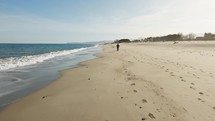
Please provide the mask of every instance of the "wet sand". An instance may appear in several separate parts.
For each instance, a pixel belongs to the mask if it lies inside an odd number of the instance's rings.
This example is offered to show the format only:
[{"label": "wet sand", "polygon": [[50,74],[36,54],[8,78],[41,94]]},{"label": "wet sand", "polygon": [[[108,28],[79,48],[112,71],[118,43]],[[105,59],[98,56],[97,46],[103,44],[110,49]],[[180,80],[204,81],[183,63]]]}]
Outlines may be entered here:
[{"label": "wet sand", "polygon": [[32,94],[9,106],[0,113],[0,121],[141,121],[145,120],[160,121],[213,121],[215,118],[215,68],[214,64],[215,60],[215,42],[199,42],[180,42],[176,43],[172,42],[142,43],[121,44],[120,51],[116,52],[116,45],[105,45],[102,53],[98,54],[99,58],[82,63],[80,67],[63,71],[60,78],[56,81],[48,86]]}]

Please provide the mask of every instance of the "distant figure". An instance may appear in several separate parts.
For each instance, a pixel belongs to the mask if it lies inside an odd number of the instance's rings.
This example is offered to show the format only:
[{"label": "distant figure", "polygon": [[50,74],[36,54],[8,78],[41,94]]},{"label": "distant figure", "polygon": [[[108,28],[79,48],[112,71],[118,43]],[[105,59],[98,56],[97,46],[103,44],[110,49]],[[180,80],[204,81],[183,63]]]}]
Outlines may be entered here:
[{"label": "distant figure", "polygon": [[119,48],[120,46],[118,42],[116,46],[117,47],[117,51],[119,51]]}]

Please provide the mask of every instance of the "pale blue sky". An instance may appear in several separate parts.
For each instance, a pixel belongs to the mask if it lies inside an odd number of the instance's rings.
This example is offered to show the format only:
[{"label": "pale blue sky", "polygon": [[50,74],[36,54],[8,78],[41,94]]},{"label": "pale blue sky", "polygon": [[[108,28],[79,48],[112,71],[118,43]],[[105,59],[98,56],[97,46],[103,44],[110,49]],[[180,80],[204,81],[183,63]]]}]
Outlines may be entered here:
[{"label": "pale blue sky", "polygon": [[0,42],[15,43],[53,43],[76,42],[91,41],[112,40],[122,38],[135,38],[161,35],[181,32],[186,34],[192,32],[196,33],[215,32],[215,14],[213,13],[215,10],[215,0],[0,0]]}]

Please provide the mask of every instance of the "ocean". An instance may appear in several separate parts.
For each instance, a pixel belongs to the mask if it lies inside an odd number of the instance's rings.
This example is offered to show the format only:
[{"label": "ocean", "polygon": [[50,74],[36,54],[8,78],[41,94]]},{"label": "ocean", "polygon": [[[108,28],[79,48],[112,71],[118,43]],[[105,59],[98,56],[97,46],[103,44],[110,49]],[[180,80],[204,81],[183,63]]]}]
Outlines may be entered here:
[{"label": "ocean", "polygon": [[95,58],[94,54],[101,50],[101,45],[92,44],[86,43],[79,44],[0,44],[0,108],[4,107],[37,90],[46,86],[58,78],[59,78],[59,71],[70,68],[77,67],[79,63],[88,60]]}]

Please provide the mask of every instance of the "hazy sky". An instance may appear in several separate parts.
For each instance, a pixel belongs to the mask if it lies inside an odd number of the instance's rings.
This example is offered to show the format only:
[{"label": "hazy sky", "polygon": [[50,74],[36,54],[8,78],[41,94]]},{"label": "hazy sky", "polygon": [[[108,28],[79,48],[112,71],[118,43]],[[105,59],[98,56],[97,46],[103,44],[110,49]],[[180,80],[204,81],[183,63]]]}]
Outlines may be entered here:
[{"label": "hazy sky", "polygon": [[72,42],[89,41],[112,40],[119,38],[135,38],[152,36],[156,36],[174,33],[188,33],[192,32],[196,33],[215,32],[215,0],[0,0],[0,42],[8,42],[43,43],[57,43]]}]

